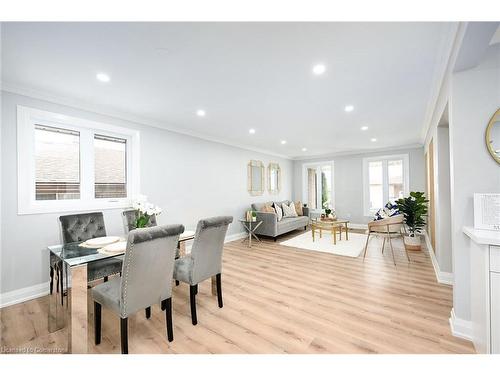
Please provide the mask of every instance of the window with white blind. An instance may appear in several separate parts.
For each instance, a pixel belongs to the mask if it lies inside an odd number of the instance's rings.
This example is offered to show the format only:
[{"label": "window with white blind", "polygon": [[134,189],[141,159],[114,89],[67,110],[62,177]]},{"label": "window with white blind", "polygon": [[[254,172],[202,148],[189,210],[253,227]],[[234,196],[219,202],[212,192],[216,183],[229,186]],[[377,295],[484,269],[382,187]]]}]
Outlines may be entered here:
[{"label": "window with white blind", "polygon": [[403,154],[399,155],[392,155],[368,158],[363,158],[364,190],[364,210],[366,216],[372,216],[389,201],[393,202],[402,197],[409,194],[409,161],[408,154]]},{"label": "window with white blind", "polygon": [[139,163],[139,133],[133,130],[25,107],[18,106],[18,214],[73,211],[125,207],[130,206],[130,199],[138,193]]}]

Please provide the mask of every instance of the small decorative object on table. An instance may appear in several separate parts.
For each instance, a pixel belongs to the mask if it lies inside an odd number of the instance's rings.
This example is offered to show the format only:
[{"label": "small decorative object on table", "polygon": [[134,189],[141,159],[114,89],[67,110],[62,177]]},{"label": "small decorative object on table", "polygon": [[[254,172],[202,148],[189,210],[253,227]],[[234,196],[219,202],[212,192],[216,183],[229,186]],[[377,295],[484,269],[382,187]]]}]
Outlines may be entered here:
[{"label": "small decorative object on table", "polygon": [[256,211],[252,211],[251,214],[251,220],[254,222],[256,222],[257,218],[257,213]]},{"label": "small decorative object on table", "polygon": [[139,195],[133,203],[133,207],[137,212],[137,218],[135,224],[135,228],[144,228],[148,226],[150,219],[153,215],[160,215],[162,211],[161,207],[156,206],[151,203],[147,201],[147,197],[144,195]]},{"label": "small decorative object on table", "polygon": [[406,226],[408,227],[409,235],[404,237],[404,243],[407,250],[421,250],[421,238],[416,234],[421,233],[421,229],[425,226],[425,222],[424,217],[427,213],[427,205],[428,201],[423,192],[410,192],[410,196],[396,200],[396,204],[398,209],[404,216]]}]

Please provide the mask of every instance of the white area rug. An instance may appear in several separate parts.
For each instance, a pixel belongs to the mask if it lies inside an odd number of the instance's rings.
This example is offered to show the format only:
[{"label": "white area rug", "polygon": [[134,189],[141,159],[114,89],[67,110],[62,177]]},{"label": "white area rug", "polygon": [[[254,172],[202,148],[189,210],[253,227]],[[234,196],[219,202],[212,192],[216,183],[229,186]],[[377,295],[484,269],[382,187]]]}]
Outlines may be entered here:
[{"label": "white area rug", "polygon": [[330,233],[324,232],[322,238],[319,238],[319,233],[316,233],[315,240],[313,243],[311,231],[306,232],[286,241],[280,243],[280,245],[293,247],[302,249],[329,253],[337,255],[352,257],[358,257],[364,249],[367,236],[363,234],[353,233],[349,233],[349,240],[346,241],[343,233],[342,240],[338,240],[336,245],[333,244],[333,240]]}]

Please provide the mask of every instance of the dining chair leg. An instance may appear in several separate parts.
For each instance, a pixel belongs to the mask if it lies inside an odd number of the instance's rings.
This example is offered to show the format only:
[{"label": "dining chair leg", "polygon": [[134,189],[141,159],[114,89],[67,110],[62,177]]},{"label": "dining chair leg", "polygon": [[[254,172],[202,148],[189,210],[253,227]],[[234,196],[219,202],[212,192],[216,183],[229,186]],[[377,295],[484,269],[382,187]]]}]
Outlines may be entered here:
[{"label": "dining chair leg", "polygon": [[394,255],[394,251],[393,249],[391,237],[389,235],[389,242],[392,254],[393,261],[395,266],[396,266],[395,256]]},{"label": "dining chair leg", "polygon": [[383,253],[384,255],[384,251],[385,247],[386,237],[383,238],[382,255]]},{"label": "dining chair leg", "polygon": [[197,325],[197,320],[196,305],[196,301],[197,285],[191,285],[190,288],[190,301],[191,313],[192,323],[193,325]]},{"label": "dining chair leg", "polygon": [[173,334],[172,313],[172,298],[169,298],[163,302],[165,302],[166,325],[167,329],[167,337],[169,342],[173,342]]},{"label": "dining chair leg", "polygon": [[146,319],[150,319],[151,315],[151,306],[150,306],[146,308],[145,311],[145,315]]},{"label": "dining chair leg", "polygon": [[366,256],[368,243],[369,241],[370,233],[368,233],[367,238],[365,245],[364,253],[363,258],[363,262]]},{"label": "dining chair leg", "polygon": [[122,354],[128,354],[128,318],[120,318],[120,322],[121,342],[121,350]]},{"label": "dining chair leg", "polygon": [[219,308],[222,308],[223,306],[222,292],[221,279],[221,275],[220,273],[216,275],[216,286],[217,290],[218,304]]},{"label": "dining chair leg", "polygon": [[95,345],[99,345],[101,341],[101,305],[97,302],[94,301],[94,325],[95,341]]}]

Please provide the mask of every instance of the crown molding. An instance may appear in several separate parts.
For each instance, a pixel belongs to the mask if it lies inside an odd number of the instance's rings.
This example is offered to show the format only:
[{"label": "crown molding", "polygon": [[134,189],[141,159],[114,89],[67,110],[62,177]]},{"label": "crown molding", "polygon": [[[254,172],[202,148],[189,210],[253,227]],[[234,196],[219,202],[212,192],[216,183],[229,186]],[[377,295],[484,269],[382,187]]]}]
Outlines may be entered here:
[{"label": "crown molding", "polygon": [[413,143],[415,144],[410,144],[399,146],[383,148],[373,149],[364,149],[333,153],[314,155],[309,156],[295,157],[291,160],[298,161],[305,161],[321,159],[329,159],[337,157],[355,155],[362,155],[380,153],[389,152],[407,149],[413,149],[422,148],[424,144],[417,143]]},{"label": "crown molding", "polygon": [[15,84],[3,81],[0,84],[1,91],[7,92],[32,98],[85,111],[134,123],[138,125],[148,126],[207,141],[226,145],[244,150],[263,154],[265,155],[277,157],[288,160],[293,160],[290,156],[277,153],[263,149],[257,148],[215,137],[191,131],[181,129],[173,125],[160,121],[109,108],[91,103],[54,94],[47,91],[35,89],[27,86]]}]

